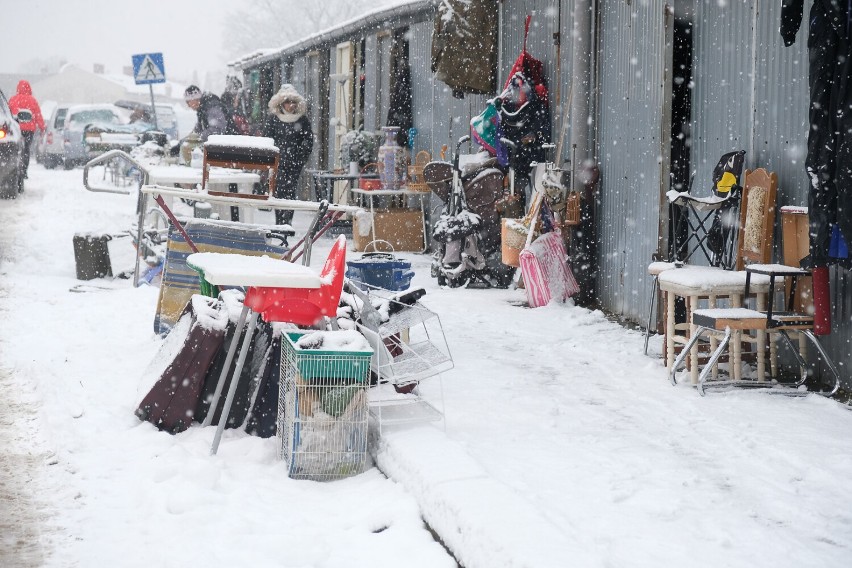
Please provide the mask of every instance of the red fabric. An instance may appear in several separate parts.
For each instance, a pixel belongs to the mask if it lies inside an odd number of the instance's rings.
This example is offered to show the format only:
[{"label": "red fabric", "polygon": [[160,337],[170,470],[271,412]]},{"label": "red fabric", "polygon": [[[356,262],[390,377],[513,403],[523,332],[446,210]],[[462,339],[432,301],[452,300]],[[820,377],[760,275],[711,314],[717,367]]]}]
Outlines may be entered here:
[{"label": "red fabric", "polygon": [[529,14],[526,18],[523,48],[520,54],[514,63],[509,73],[503,90],[505,91],[509,86],[512,79],[516,73],[520,73],[533,85],[539,98],[546,104],[548,94],[546,86],[546,79],[543,68],[543,62],[533,57],[526,49],[526,42],[530,24],[531,17]]},{"label": "red fabric", "polygon": [[20,124],[21,131],[34,131],[38,129],[44,132],[45,126],[42,114],[38,103],[32,95],[32,88],[27,80],[22,80],[18,82],[17,93],[9,99],[9,105],[13,115],[16,115],[21,109],[31,111],[34,119],[30,122]]},{"label": "red fabric", "polygon": [[814,326],[813,333],[818,336],[825,335],[829,335],[831,331],[831,314],[830,289],[828,267],[816,267],[812,271],[813,281],[814,319]]}]

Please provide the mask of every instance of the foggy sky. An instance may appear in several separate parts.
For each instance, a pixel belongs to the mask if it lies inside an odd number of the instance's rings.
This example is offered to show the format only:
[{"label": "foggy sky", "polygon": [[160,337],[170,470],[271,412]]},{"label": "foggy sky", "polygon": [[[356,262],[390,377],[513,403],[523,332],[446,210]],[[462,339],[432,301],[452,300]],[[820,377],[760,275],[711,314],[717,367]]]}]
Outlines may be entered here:
[{"label": "foggy sky", "polygon": [[32,59],[59,56],[91,72],[94,63],[105,64],[107,73],[120,74],[123,67],[131,65],[131,55],[139,53],[163,52],[166,75],[169,79],[188,82],[196,70],[201,81],[209,70],[224,74],[228,60],[223,48],[226,16],[239,8],[239,0],[0,0],[0,10],[3,14],[3,33],[0,42],[0,73],[20,73],[20,66]]}]

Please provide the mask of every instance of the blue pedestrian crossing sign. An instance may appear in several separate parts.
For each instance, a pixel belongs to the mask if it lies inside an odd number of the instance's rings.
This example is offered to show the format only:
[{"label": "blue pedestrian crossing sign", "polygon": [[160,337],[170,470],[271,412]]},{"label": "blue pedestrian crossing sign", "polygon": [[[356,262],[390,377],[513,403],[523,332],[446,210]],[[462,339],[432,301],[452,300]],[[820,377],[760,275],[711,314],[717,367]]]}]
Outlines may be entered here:
[{"label": "blue pedestrian crossing sign", "polygon": [[132,59],[134,78],[136,84],[147,84],[164,83],[166,80],[162,53],[150,53],[146,54],[140,54],[132,55]]}]

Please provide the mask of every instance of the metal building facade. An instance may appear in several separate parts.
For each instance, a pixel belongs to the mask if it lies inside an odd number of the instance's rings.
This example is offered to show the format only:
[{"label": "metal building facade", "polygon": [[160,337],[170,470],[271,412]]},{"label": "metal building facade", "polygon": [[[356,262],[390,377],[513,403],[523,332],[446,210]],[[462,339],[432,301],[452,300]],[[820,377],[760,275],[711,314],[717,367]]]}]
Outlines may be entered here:
[{"label": "metal building facade", "polygon": [[601,172],[597,218],[598,262],[597,295],[602,307],[620,317],[638,322],[646,318],[652,283],[647,274],[647,266],[659,246],[661,207],[667,187],[670,120],[666,40],[671,14],[662,0],[649,0],[645,2],[609,1],[599,4],[599,92],[596,143]]}]

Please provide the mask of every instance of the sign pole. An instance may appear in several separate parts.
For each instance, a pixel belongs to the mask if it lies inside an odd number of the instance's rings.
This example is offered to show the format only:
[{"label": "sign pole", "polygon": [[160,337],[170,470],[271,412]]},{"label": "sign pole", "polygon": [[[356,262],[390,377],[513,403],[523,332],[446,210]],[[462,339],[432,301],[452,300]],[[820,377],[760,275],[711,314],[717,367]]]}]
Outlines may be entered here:
[{"label": "sign pole", "polygon": [[149,82],[149,88],[150,96],[151,100],[152,114],[154,125],[155,130],[159,130],[157,122],[157,116],[154,96],[153,91],[153,85]]},{"label": "sign pole", "polygon": [[136,54],[132,56],[135,83],[138,85],[145,84],[149,85],[153,123],[154,128],[159,130],[155,100],[153,89],[153,84],[158,83],[165,83],[166,79],[162,53],[147,53],[145,54]]}]

